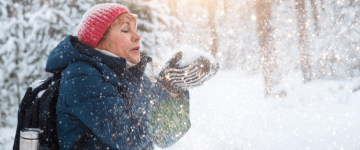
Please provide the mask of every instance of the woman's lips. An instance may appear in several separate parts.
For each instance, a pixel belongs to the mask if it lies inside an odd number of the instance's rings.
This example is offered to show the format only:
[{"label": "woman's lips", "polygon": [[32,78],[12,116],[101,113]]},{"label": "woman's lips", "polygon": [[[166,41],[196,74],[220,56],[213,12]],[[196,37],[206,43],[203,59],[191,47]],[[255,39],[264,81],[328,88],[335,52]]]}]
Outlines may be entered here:
[{"label": "woman's lips", "polygon": [[139,53],[140,51],[140,46],[138,46],[132,49],[132,51],[136,53]]},{"label": "woman's lips", "polygon": [[133,52],[138,53],[141,51],[139,50],[132,50]]}]

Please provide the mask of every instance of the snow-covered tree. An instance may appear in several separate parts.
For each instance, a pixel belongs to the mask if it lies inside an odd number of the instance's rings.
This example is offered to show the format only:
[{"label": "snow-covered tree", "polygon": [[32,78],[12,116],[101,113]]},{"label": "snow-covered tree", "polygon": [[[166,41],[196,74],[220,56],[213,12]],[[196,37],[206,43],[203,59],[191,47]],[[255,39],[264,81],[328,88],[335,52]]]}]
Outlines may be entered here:
[{"label": "snow-covered tree", "polygon": [[[305,1],[305,7],[307,18],[305,24],[308,42],[308,55],[311,57],[310,62],[313,78],[314,80],[319,79],[343,79],[351,77],[359,76],[359,50],[360,50],[358,42],[359,33],[358,29],[359,19],[358,13],[359,10],[358,1],[353,1],[349,0],[343,1],[328,1],[324,4],[322,0],[316,0],[313,2],[320,5],[314,5],[312,1]],[[297,51],[299,42],[297,32],[295,0],[291,0],[289,1],[281,1],[273,4],[274,8],[273,13],[275,18],[273,19],[272,24],[276,27],[275,32],[276,37],[275,37],[278,59],[280,65],[279,68],[282,73],[288,74],[301,69],[301,60],[293,58],[300,58],[300,52]]]},{"label": "snow-covered tree", "polygon": [[[313,36],[312,44],[315,49],[313,63],[317,69],[315,73],[316,78],[330,78],[334,79],[345,78],[349,78],[360,75],[360,52],[360,46],[359,42],[360,30],[359,26],[360,16],[359,17],[360,9],[360,1],[349,0],[339,1],[332,0],[324,2],[324,7],[323,11],[319,11],[320,18],[319,20],[320,32],[319,36]],[[317,7],[318,11],[322,9]]]},{"label": "snow-covered tree", "polygon": [[44,70],[47,59],[47,57],[51,51],[66,35],[76,33],[76,22],[79,22],[81,18],[80,14],[81,8],[87,9],[91,7],[91,3],[86,5],[84,1],[48,0],[37,1],[25,0],[21,0],[19,1],[11,1],[3,4],[0,9],[8,11],[1,11],[6,13],[2,13],[1,23],[3,28],[1,28],[3,34],[0,39],[1,45],[0,44],[1,67],[2,76],[0,79],[0,85],[1,89],[0,100],[5,108],[0,110],[4,111],[1,121],[6,123],[6,117],[9,115],[17,115],[17,107],[27,88],[34,80],[44,78],[50,75]]},{"label": "snow-covered tree", "polygon": [[0,35],[0,81],[0,93],[1,96],[0,101],[1,105],[0,106],[0,127],[5,126],[7,122],[8,122],[7,117],[10,113],[8,107],[13,103],[15,102],[11,101],[9,97],[11,97],[8,93],[6,88],[10,85],[5,83],[5,81],[9,81],[9,79],[5,80],[5,77],[8,77],[10,74],[8,69],[5,68],[9,67],[13,67],[15,65],[5,67],[4,63],[9,60],[8,56],[10,52],[4,51],[4,49],[3,48],[8,40],[7,36],[10,34],[4,30],[9,21],[10,22],[16,20],[16,18],[9,17],[13,15],[9,14],[11,11],[10,9],[11,3],[5,0],[1,0],[0,3],[0,26],[3,26],[0,29],[1,34]]},{"label": "snow-covered tree", "polygon": [[0,38],[0,52],[1,72],[0,85],[1,89],[0,100],[2,104],[1,107],[1,126],[5,126],[9,123],[8,120],[8,116],[12,114],[16,114],[16,107],[18,103],[22,93],[24,93],[24,88],[26,91],[25,82],[29,83],[28,79],[31,74],[27,74],[34,71],[36,69],[32,66],[26,67],[30,60],[34,58],[34,57],[27,58],[27,54],[32,53],[27,49],[27,45],[25,43],[26,35],[25,31],[28,25],[25,19],[24,15],[24,11],[26,11],[26,7],[24,7],[19,3],[14,3],[7,1],[0,1],[1,11],[1,21],[0,21],[2,28],[0,29],[2,34]]}]

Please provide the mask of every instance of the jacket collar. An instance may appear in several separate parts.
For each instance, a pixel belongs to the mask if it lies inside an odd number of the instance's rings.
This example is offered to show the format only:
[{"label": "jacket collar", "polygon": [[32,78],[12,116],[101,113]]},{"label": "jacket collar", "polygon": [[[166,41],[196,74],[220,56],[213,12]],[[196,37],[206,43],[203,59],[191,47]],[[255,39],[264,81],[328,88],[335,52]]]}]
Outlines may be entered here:
[{"label": "jacket collar", "polygon": [[148,56],[143,56],[138,64],[137,63],[134,67],[128,68],[128,72],[136,79],[134,80],[141,80],[141,78],[143,75],[144,74],[147,63],[151,62],[152,60],[152,58]]},{"label": "jacket collar", "polygon": [[126,67],[126,62],[125,58],[119,57],[114,57],[106,55],[95,49],[84,44],[79,41],[77,37],[71,37],[71,43],[75,49],[76,49],[81,53],[87,56],[97,60],[106,65],[113,70],[116,74],[121,75],[123,75],[125,72]]}]

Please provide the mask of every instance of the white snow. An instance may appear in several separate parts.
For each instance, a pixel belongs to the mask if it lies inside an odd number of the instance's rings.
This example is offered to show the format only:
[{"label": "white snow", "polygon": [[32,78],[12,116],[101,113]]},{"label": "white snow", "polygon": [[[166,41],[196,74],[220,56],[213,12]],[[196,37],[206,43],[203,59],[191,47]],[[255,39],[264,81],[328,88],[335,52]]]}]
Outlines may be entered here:
[{"label": "white snow", "polygon": [[[261,74],[253,76],[248,76],[236,71],[219,71],[217,75],[201,87],[190,90],[191,97],[190,114],[192,126],[188,133],[179,141],[168,149],[194,149],[198,150],[225,149],[336,149],[360,149],[360,91],[353,93],[351,89],[360,83],[360,78],[355,78],[347,80],[332,80],[314,81],[304,85],[301,81],[301,75],[293,74],[289,77],[285,78],[281,84],[284,88],[287,94],[286,98],[279,99],[273,98],[265,99],[263,96],[263,83]],[[15,132],[15,128],[0,128],[0,143],[5,144],[1,149],[6,150],[11,149]]]},{"label": "white snow", "polygon": [[205,59],[209,60],[211,64],[213,64],[217,63],[217,60],[210,54],[204,51],[197,49],[197,48],[186,45],[185,45],[174,51],[174,52],[170,57],[177,53],[181,51],[182,53],[182,59],[177,63],[181,66],[185,66],[192,63],[193,62],[200,57],[204,57]]},{"label": "white snow", "polygon": [[[30,86],[32,89],[33,92],[34,90],[34,89],[38,87],[42,84],[44,83],[45,79],[41,80],[37,80],[33,82]],[[40,98],[43,94],[45,92],[45,88],[44,90],[39,91],[37,97],[38,98]]]},{"label": "white snow", "polygon": [[30,86],[33,90],[37,87],[41,85],[45,80],[37,80],[33,82]]},{"label": "white snow", "polygon": [[37,96],[37,98],[39,98],[44,94],[45,90],[46,89],[39,91],[39,92]]},{"label": "white snow", "polygon": [[352,87],[360,82],[360,78],[340,81],[329,80],[325,81],[316,81],[306,84],[302,84],[300,75],[295,75],[291,78],[285,78],[284,85],[288,84],[287,93],[287,97],[280,99],[264,99],[262,75],[258,75],[251,77],[246,76],[234,71],[229,72],[225,71],[220,71],[217,75],[204,86],[191,90],[191,95],[190,114],[192,126],[188,133],[178,142],[168,149],[194,149],[198,150],[221,149],[332,149],[360,149],[360,108],[360,92],[352,93],[351,91]]}]

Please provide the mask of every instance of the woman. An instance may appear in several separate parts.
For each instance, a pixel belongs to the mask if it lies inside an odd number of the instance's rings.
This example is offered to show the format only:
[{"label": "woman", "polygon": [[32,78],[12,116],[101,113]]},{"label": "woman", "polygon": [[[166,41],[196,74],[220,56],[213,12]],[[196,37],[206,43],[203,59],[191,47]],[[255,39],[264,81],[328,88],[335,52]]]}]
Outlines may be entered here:
[{"label": "woman", "polygon": [[[158,77],[158,83],[152,83],[144,73],[144,69],[151,58],[147,57],[140,58],[140,41],[141,37],[136,31],[137,20],[123,5],[106,3],[93,6],[84,16],[78,28],[78,37],[68,36],[50,53],[45,70],[52,73],[62,71],[59,89],[59,95],[57,105],[57,131],[61,150],[70,149],[81,136],[89,129],[93,132],[94,136],[87,141],[83,149],[154,149],[153,141],[160,147],[168,147],[180,139],[190,127],[188,108],[182,116],[185,122],[173,122],[175,126],[180,127],[182,130],[169,130],[164,133],[162,127],[151,124],[150,120],[161,120],[150,116],[155,108],[162,109],[157,105],[166,99],[189,107],[189,93],[187,89],[168,82],[164,77],[164,73]],[[153,135],[160,132],[160,135]]]}]

